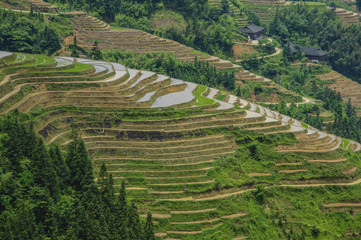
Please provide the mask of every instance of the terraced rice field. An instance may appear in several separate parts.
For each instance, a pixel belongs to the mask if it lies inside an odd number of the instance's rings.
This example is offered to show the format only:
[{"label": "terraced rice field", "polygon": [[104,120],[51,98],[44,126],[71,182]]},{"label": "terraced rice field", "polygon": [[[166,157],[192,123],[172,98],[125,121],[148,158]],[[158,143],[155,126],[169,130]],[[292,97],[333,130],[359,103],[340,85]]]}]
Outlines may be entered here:
[{"label": "terraced rice field", "polygon": [[357,13],[340,8],[336,8],[334,11],[337,17],[338,16],[341,20],[347,24],[353,24],[351,23],[359,24],[360,22],[359,17],[360,19],[360,15]]},{"label": "terraced rice field", "polygon": [[[219,90],[175,79],[152,72],[135,70],[116,63],[61,57],[54,58],[32,55],[0,52],[0,62],[6,61],[6,66],[0,65],[0,111],[2,115],[16,109],[30,114],[34,120],[34,127],[43,137],[46,143],[56,143],[64,146],[68,143],[74,128],[78,129],[79,134],[86,144],[93,162],[96,176],[102,163],[105,162],[108,172],[112,173],[115,188],[119,188],[122,181],[126,181],[127,196],[137,199],[142,217],[149,209],[156,222],[156,236],[160,239],[180,239],[187,237],[200,238],[214,233],[231,221],[244,222],[247,217],[247,209],[243,206],[226,206],[223,201],[232,201],[233,197],[255,190],[252,186],[215,191],[216,181],[209,173],[213,170],[216,160],[236,153],[238,146],[233,136],[214,130],[240,128],[265,134],[294,133],[299,141],[293,145],[280,145],[275,148],[280,153],[312,153],[320,159],[310,159],[308,164],[275,163],[276,172],[262,173],[244,173],[246,177],[258,180],[281,175],[280,184],[297,187],[306,185],[288,180],[294,176],[305,174],[313,174],[312,167],[327,163],[330,167],[343,164],[345,170],[354,171],[349,176],[358,172],[356,167],[344,159],[333,159],[329,156],[343,154],[341,138],[310,128],[306,128],[296,120],[232,95],[228,95],[225,101],[215,100]],[[342,178],[336,185],[357,184],[359,180],[350,178],[349,182]],[[306,183],[310,186],[334,185],[333,180],[322,182]],[[361,149],[360,144],[350,141],[349,148],[356,152]],[[246,233],[234,235],[234,239],[245,239]]]},{"label": "terraced rice field", "polygon": [[[342,98],[346,103],[350,99],[353,106],[358,107],[356,108],[361,107],[361,85],[358,83],[350,79],[335,71],[331,71],[331,72],[324,74],[316,76],[323,81],[324,81],[324,85],[330,88],[330,89],[334,89],[341,94]],[[360,117],[361,113],[358,109],[357,113]]]},{"label": "terraced rice field", "polygon": [[223,60],[213,56],[196,51],[192,48],[186,46],[174,41],[155,36],[140,30],[132,29],[116,29],[112,28],[104,22],[88,15],[85,12],[81,13],[68,14],[72,21],[74,27],[77,32],[78,40],[79,45],[87,49],[90,49],[95,41],[98,41],[99,46],[102,50],[111,49],[117,49],[121,51],[133,52],[137,54],[140,53],[150,53],[162,51],[167,52],[172,52],[178,59],[185,61],[194,61],[195,57],[201,61],[207,61],[212,65],[219,69],[237,69],[241,67],[227,60]]},{"label": "terraced rice field", "polygon": [[253,10],[260,18],[261,23],[266,24],[268,25],[274,18],[275,15],[278,8],[287,6],[285,4],[286,2],[281,0],[267,1],[260,0],[258,1],[242,1],[243,6],[244,4],[245,9]]}]

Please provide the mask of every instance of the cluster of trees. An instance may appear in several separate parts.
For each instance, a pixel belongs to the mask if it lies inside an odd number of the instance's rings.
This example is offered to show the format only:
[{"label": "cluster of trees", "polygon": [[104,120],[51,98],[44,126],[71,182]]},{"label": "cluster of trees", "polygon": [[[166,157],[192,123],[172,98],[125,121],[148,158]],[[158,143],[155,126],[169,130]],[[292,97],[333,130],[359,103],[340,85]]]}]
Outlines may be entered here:
[{"label": "cluster of trees", "polygon": [[48,20],[44,15],[37,13],[26,14],[4,10],[0,8],[0,50],[3,50],[32,53],[40,53],[51,54],[60,49],[61,47],[61,37],[70,33],[72,26],[64,18],[57,16],[49,16]]},{"label": "cluster of trees", "polygon": [[323,121],[321,116],[320,118],[320,107],[319,105],[309,104],[302,104],[298,106],[297,107],[295,103],[291,103],[288,107],[284,101],[281,101],[278,105],[272,104],[268,105],[269,108],[279,112],[280,113],[305,122],[312,126],[317,128],[321,130],[323,129]]},{"label": "cluster of trees", "polygon": [[233,71],[220,71],[218,70],[207,62],[202,62],[195,59],[194,63],[180,61],[171,53],[158,52],[158,53],[137,54],[137,55],[127,52],[121,52],[116,50],[114,51],[105,51],[103,54],[104,59],[108,61],[121,63],[130,68],[154,71],[155,72],[176,78],[212,87],[221,87],[230,90],[235,89],[235,77]]},{"label": "cluster of trees", "polygon": [[145,225],[140,221],[135,205],[127,201],[124,182],[118,196],[114,196],[113,179],[107,172],[103,163],[98,182],[94,180],[92,164],[83,141],[74,134],[73,141],[69,143],[65,153],[56,145],[46,146],[41,138],[33,131],[32,126],[28,127],[23,123],[27,116],[16,112],[0,119],[0,239],[135,239],[154,240],[154,235],[151,215],[149,214]]},{"label": "cluster of trees", "polygon": [[327,125],[325,130],[339,136],[359,141],[361,140],[361,117],[356,116],[356,110],[351,104],[351,102],[345,103],[342,98],[339,92],[332,90],[327,87],[317,86],[315,82],[311,82],[303,87],[300,85],[295,89],[299,92],[305,93],[309,96],[322,101],[322,105],[312,104],[302,104],[297,106],[293,102],[288,108],[284,102],[277,105],[269,105],[269,107],[281,113],[303,121],[321,130],[322,130],[324,126],[322,117],[320,117],[320,112],[323,110],[328,110],[333,114],[334,118],[333,122]]},{"label": "cluster of trees", "polygon": [[[222,0],[222,7],[214,6],[208,3],[208,0],[179,0],[175,1],[167,0],[105,0],[101,1],[81,0],[52,0],[49,2],[62,5],[67,9],[81,9],[98,16],[109,22],[114,22],[116,26],[141,29],[182,43],[192,47],[197,48],[212,54],[216,54],[231,53],[233,40],[240,36],[237,32],[236,22],[228,12],[230,0]],[[184,20],[185,27],[181,30],[177,27],[170,27],[155,29],[154,24],[152,19],[157,11],[168,11],[169,15],[173,21],[172,15],[180,15]],[[231,0],[239,6],[238,0]]]},{"label": "cluster of trees", "polygon": [[352,25],[348,26],[340,21],[331,10],[313,7],[308,7],[301,4],[294,7],[284,8],[278,11],[274,19],[270,24],[269,29],[269,34],[281,42],[284,43],[291,41],[296,44],[301,45],[315,46],[330,52],[328,60],[333,69],[346,75],[351,76],[360,81],[361,75],[361,26],[357,25]]}]

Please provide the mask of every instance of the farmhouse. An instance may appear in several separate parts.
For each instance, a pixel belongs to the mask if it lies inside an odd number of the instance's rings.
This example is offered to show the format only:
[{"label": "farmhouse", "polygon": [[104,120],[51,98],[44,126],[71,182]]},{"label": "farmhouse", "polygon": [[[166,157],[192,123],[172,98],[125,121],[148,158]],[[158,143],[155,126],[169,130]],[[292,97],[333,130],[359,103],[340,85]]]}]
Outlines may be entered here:
[{"label": "farmhouse", "polygon": [[297,46],[295,45],[291,42],[288,43],[284,45],[286,46],[287,45],[290,49],[290,53],[293,54],[295,54],[299,52],[300,51],[305,54],[306,57],[311,60],[324,61],[326,60],[329,53],[318,48],[305,46]]},{"label": "farmhouse", "polygon": [[239,31],[247,34],[251,40],[256,40],[263,39],[263,36],[264,28],[256,25],[254,24],[249,24],[249,25],[240,29],[239,30]]}]

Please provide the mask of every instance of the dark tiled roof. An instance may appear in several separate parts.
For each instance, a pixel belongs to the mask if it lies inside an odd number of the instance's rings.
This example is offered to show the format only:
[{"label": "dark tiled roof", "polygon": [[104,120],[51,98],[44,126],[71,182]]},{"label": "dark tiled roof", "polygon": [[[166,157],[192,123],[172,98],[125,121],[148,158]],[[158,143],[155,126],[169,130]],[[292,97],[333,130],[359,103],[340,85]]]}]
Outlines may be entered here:
[{"label": "dark tiled roof", "polygon": [[288,42],[290,43],[286,43],[285,46],[289,46],[291,54],[294,54],[298,52],[298,51],[295,46],[292,42]]},{"label": "dark tiled roof", "polygon": [[[320,49],[312,47],[303,46],[299,46],[299,50],[300,48],[301,52],[304,52],[306,56],[311,56],[318,57],[327,56],[329,53]],[[284,45],[286,46],[288,45],[292,54],[297,53],[298,51],[297,47],[291,42],[288,43]]]},{"label": "dark tiled roof", "polygon": [[306,56],[313,56],[320,57],[328,55],[329,53],[320,49],[312,47],[302,46],[300,48],[302,52],[304,52]]},{"label": "dark tiled roof", "polygon": [[258,33],[264,30],[264,28],[256,25],[254,24],[249,24],[249,25],[245,27],[240,29],[240,31],[248,34],[251,33],[251,34]]}]

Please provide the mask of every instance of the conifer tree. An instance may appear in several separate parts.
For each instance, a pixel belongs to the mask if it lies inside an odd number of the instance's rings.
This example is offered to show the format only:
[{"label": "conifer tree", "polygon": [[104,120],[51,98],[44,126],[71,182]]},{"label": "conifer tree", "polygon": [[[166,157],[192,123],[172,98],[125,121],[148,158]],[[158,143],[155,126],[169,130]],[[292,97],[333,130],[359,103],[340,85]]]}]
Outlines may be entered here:
[{"label": "conifer tree", "polygon": [[54,168],[58,177],[59,181],[60,188],[62,189],[66,187],[67,184],[68,186],[69,181],[69,177],[70,171],[66,163],[65,162],[64,158],[59,146],[58,145],[54,145],[50,147],[49,154],[52,161],[53,168]]},{"label": "conifer tree", "polygon": [[78,37],[74,36],[73,45],[71,55],[71,57],[79,57],[79,54],[77,50],[78,48],[77,42],[77,38]]},{"label": "conifer tree", "polygon": [[42,139],[37,139],[36,146],[34,150],[31,158],[32,164],[32,170],[34,177],[35,183],[42,187],[46,187],[49,191],[52,197],[57,197],[59,193],[59,185],[57,176],[52,166],[48,152]]},{"label": "conifer tree", "polygon": [[355,116],[355,109],[351,104],[351,99],[349,99],[346,107],[346,115],[349,117],[353,116],[354,114]]},{"label": "conifer tree", "polygon": [[95,41],[91,50],[91,51],[90,55],[92,59],[98,60],[102,60],[103,58],[102,52],[101,51],[99,47],[98,48],[98,43],[99,42]]},{"label": "conifer tree", "polygon": [[91,188],[95,187],[92,163],[85,146],[84,142],[80,139],[76,139],[68,144],[68,153],[67,157],[66,162],[70,170],[70,183],[75,190],[80,191],[84,191]]},{"label": "conifer tree", "polygon": [[128,210],[128,222],[127,226],[129,233],[129,235],[130,239],[134,240],[138,240],[142,239],[143,234],[142,229],[140,222],[139,216],[137,211],[137,207],[136,207],[134,202],[132,202]]},{"label": "conifer tree", "polygon": [[147,220],[145,226],[144,239],[147,240],[155,240],[154,231],[153,223],[152,220],[152,216],[150,212],[148,212],[147,216]]},{"label": "conifer tree", "polygon": [[[112,223],[113,227],[113,230],[116,231],[120,239],[131,239],[130,236],[128,225],[127,214],[128,216],[128,207],[126,199],[125,184],[124,180],[121,185],[121,186],[118,198],[114,207],[114,209],[115,215],[114,213],[115,218]],[[120,222],[119,219],[123,219]]]},{"label": "conifer tree", "polygon": [[32,5],[31,3],[30,10],[30,16],[33,17],[34,15],[33,3]]}]

